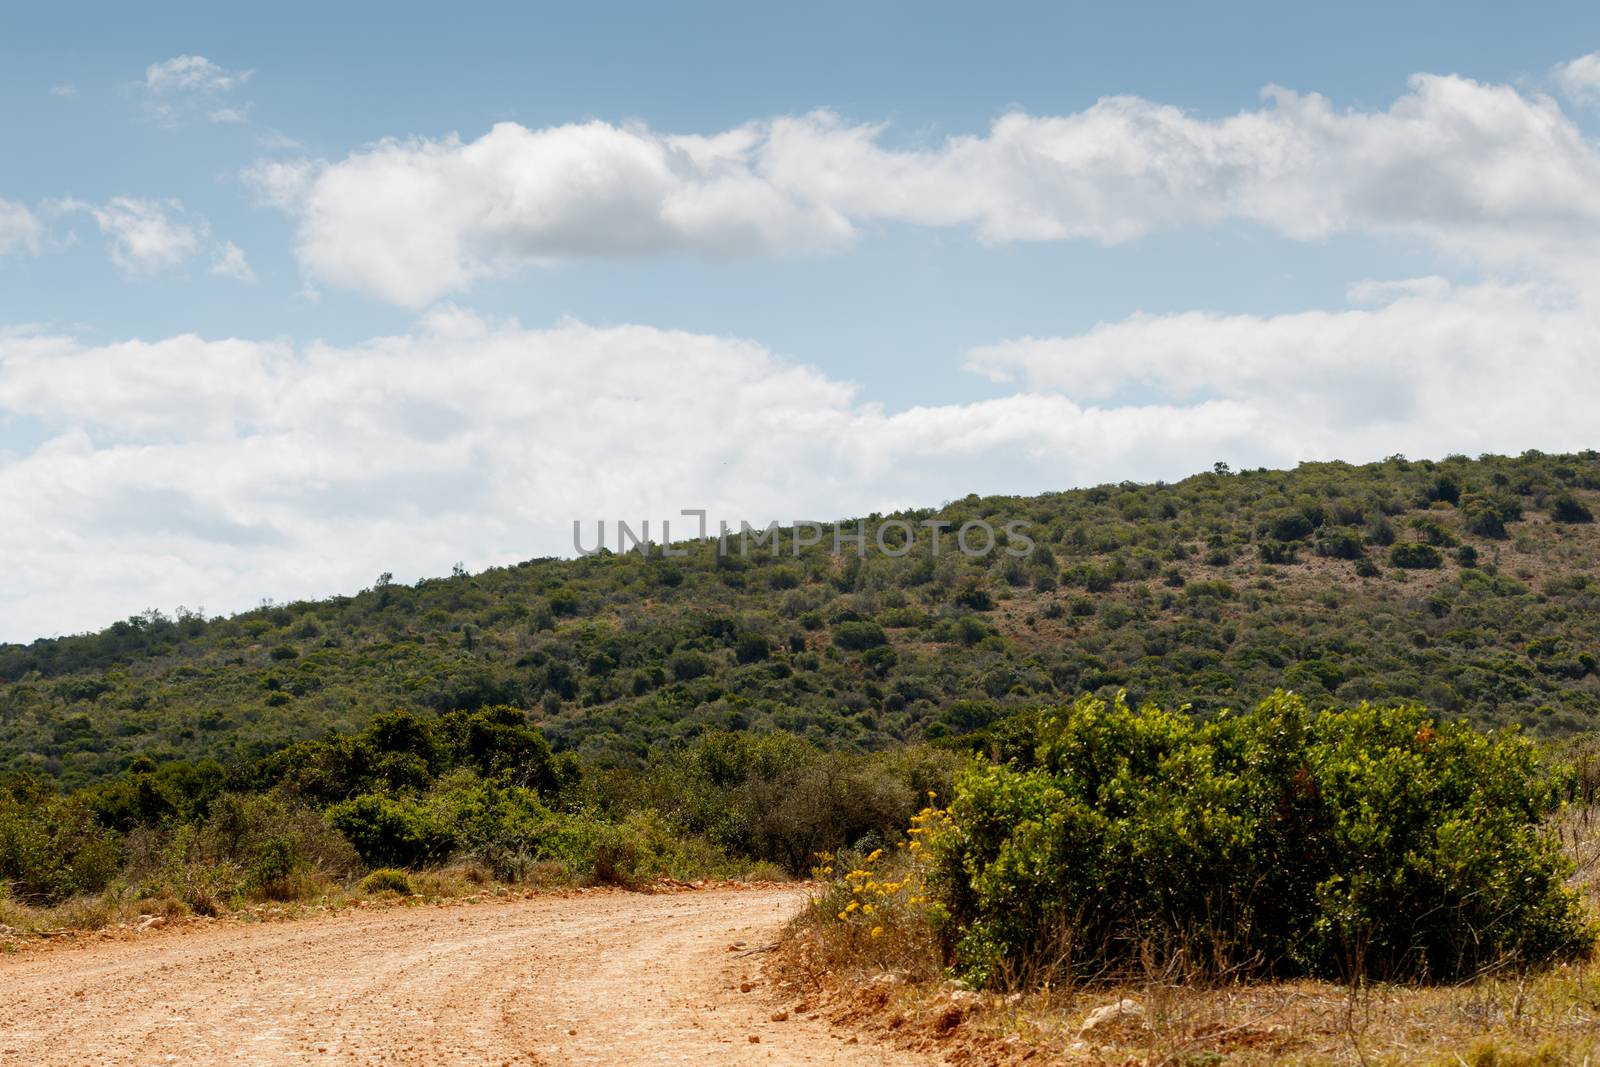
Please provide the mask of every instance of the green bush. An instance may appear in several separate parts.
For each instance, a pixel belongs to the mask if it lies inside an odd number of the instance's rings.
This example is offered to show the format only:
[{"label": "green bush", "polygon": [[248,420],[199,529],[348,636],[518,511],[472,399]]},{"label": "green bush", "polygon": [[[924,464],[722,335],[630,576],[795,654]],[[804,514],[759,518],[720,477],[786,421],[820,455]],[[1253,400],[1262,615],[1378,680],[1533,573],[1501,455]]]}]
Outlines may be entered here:
[{"label": "green bush", "polygon": [[1474,495],[1466,498],[1461,505],[1466,530],[1476,535],[1498,540],[1507,538],[1508,534],[1506,527],[1508,523],[1520,520],[1522,516],[1521,503],[1513,499],[1500,499]]},{"label": "green bush", "polygon": [[31,779],[20,777],[0,783],[0,883],[9,883],[13,897],[26,903],[50,905],[77,895],[100,891],[117,875],[121,850],[115,836],[101,826],[90,807],[77,797],[62,797]]},{"label": "green bush", "polygon": [[477,859],[499,879],[508,882],[521,882],[540,861],[550,858],[548,843],[559,831],[561,818],[551,811],[533,790],[486,781],[465,773],[444,781],[430,798],[430,811],[446,829],[455,846]]},{"label": "green bush", "polygon": [[1419,533],[1427,544],[1439,548],[1455,547],[1457,540],[1453,534],[1435,519],[1425,516],[1414,519],[1412,523],[1413,528]]},{"label": "green bush", "polygon": [[1550,508],[1551,517],[1555,522],[1573,524],[1586,524],[1594,521],[1593,511],[1573,494],[1569,492],[1560,494],[1551,501]]},{"label": "green bush", "polygon": [[1390,560],[1397,567],[1405,569],[1438,569],[1442,564],[1443,558],[1438,549],[1428,544],[1416,543],[1400,543],[1391,548]]},{"label": "green bush", "polygon": [[729,855],[777,864],[797,875],[810,869],[816,853],[864,842],[882,843],[896,835],[915,811],[927,790],[945,791],[960,758],[943,751],[922,746],[869,755],[824,751],[788,733],[759,736],[721,731],[705,735],[692,744],[658,756],[638,793],[616,795],[612,802],[614,809],[658,811],[677,835],[688,840],[702,839]]},{"label": "green bush", "polygon": [[1264,975],[1370,976],[1452,980],[1492,966],[1538,962],[1583,951],[1593,939],[1576,898],[1562,883],[1569,865],[1540,822],[1556,805],[1561,784],[1531,743],[1513,735],[1485,735],[1462,725],[1436,726],[1422,707],[1352,709],[1310,714],[1298,697],[1279,693],[1251,713],[1198,722],[1187,715],[1089,698],[1039,715],[1007,764],[976,766],[959,779],[944,827],[929,839],[956,964],[971,979],[991,983],[1061,967],[1077,977],[1107,976],[1154,956]]},{"label": "green bush", "polygon": [[1260,533],[1265,537],[1278,542],[1293,542],[1309,537],[1316,530],[1313,522],[1303,512],[1293,512],[1264,519],[1260,526]]},{"label": "green bush", "polygon": [[390,867],[383,867],[372,871],[362,879],[358,886],[359,893],[368,896],[390,893],[406,896],[412,895],[413,889],[409,876],[405,871]]},{"label": "green bush", "polygon": [[1320,555],[1332,558],[1354,560],[1362,558],[1365,554],[1364,541],[1360,534],[1350,529],[1324,530],[1317,539],[1316,551]]},{"label": "green bush", "polygon": [[868,621],[847,621],[834,624],[832,628],[832,640],[834,645],[847,651],[860,651],[888,644],[888,638],[879,623]]},{"label": "green bush", "polygon": [[443,860],[455,846],[455,837],[450,827],[425,805],[417,801],[376,794],[366,794],[333,806],[328,812],[329,821],[346,837],[369,866],[415,867],[425,862]]}]

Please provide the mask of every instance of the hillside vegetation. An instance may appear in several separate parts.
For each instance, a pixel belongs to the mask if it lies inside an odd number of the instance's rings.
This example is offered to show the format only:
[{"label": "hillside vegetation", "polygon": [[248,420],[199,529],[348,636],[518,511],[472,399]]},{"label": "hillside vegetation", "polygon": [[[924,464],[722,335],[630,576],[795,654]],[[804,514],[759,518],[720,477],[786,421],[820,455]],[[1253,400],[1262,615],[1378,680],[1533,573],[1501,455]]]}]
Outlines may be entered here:
[{"label": "hillside vegetation", "polygon": [[[1293,471],[1211,471],[1174,484],[1116,484],[1026,498],[968,496],[936,511],[949,522],[1023,520],[1036,548],[1021,559],[1000,549],[983,558],[930,553],[926,530],[902,558],[817,547],[719,554],[714,541],[688,542],[683,559],[632,553],[549,559],[401,586],[385,578],[354,596],[264,607],[227,618],[147,613],[91,634],[0,647],[0,767],[75,786],[120,775],[138,759],[252,760],[298,740],[360,730],[374,715],[403,708],[424,714],[521,707],[552,746],[600,767],[643,767],[651,750],[717,731],[788,732],[824,748],[856,752],[979,733],[1017,708],[1126,689],[1133,704],[1186,705],[1203,717],[1224,706],[1248,706],[1284,685],[1313,705],[1419,701],[1443,718],[1557,736],[1590,728],[1600,707],[1600,534],[1592,520],[1600,501],[1600,453],[1579,454],[1306,464]],[[930,509],[896,516],[915,522],[937,514]]]}]

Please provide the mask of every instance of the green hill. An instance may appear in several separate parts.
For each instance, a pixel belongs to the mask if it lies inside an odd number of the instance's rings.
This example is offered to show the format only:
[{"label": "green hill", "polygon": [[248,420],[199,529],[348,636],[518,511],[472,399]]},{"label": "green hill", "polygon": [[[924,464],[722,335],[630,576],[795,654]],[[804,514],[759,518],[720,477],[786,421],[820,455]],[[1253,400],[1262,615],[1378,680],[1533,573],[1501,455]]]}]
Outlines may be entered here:
[{"label": "green hill", "polygon": [[297,739],[357,730],[379,711],[522,706],[556,749],[578,751],[590,764],[637,765],[652,747],[719,729],[795,732],[828,747],[862,750],[979,731],[1013,708],[1126,688],[1131,700],[1190,705],[1196,713],[1249,705],[1285,683],[1316,704],[1409,699],[1482,726],[1516,722],[1547,736],[1594,728],[1600,709],[1600,530],[1600,452],[1303,466],[1293,471],[1205,472],[1175,484],[1114,484],[1029,498],[969,497],[938,509],[865,520],[1023,521],[1034,550],[1007,536],[982,559],[945,550],[935,559],[924,527],[905,556],[834,554],[828,537],[795,555],[787,534],[776,557],[764,546],[719,555],[715,542],[685,543],[686,557],[610,553],[570,560],[547,559],[405,586],[383,580],[356,595],[267,607],[216,620],[148,613],[90,634],[0,647],[0,771],[27,770],[74,786],[118,774],[136,757],[255,757]]}]

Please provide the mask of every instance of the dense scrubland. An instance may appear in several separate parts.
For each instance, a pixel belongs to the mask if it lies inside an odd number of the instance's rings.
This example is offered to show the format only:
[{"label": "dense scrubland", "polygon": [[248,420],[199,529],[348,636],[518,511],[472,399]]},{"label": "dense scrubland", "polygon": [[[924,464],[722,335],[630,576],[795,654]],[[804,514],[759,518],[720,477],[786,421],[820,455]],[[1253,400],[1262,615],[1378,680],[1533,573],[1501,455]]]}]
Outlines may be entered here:
[{"label": "dense scrubland", "polygon": [[687,558],[620,554],[543,561],[403,585],[384,579],[357,595],[261,608],[228,618],[146,613],[92,634],[0,647],[0,766],[74,786],[122,774],[136,758],[247,760],[332,730],[350,734],[377,714],[403,708],[424,714],[506,705],[521,707],[553,746],[598,766],[643,767],[652,751],[719,730],[792,733],[827,749],[864,751],[973,732],[1021,707],[1126,689],[1133,704],[1187,705],[1199,714],[1252,704],[1282,686],[1317,704],[1412,701],[1486,728],[1515,722],[1545,737],[1587,731],[1600,711],[1600,534],[1590,519],[1600,497],[1600,453],[1304,466],[1292,471],[1209,472],[1175,484],[1109,485],[1030,498],[971,497],[901,518],[1024,520],[1038,547],[1024,559],[998,549],[982,559],[930,552],[926,530],[904,558],[831,553],[830,539],[800,552],[719,555],[713,543],[686,543]]},{"label": "dense scrubland", "polygon": [[944,520],[1027,521],[1032,553],[934,556],[920,539],[900,558],[816,548],[725,555],[697,541],[683,558],[609,553],[400,585],[386,578],[356,596],[263,608],[226,619],[146,614],[98,633],[0,649],[0,923],[16,929],[97,924],[148,911],[219,913],[257,900],[318,901],[362,893],[441,893],[448,883],[650,885],[663,878],[817,876],[825,889],[805,928],[829,967],[962,979],[973,988],[1062,988],[1120,982],[1153,969],[1203,984],[1278,979],[1456,981],[1587,958],[1595,933],[1563,819],[1594,806],[1600,639],[1600,454],[1305,465],[1292,472],[1215,470],[1172,485],[1114,485],[1026,499],[970,497],[937,510]]}]

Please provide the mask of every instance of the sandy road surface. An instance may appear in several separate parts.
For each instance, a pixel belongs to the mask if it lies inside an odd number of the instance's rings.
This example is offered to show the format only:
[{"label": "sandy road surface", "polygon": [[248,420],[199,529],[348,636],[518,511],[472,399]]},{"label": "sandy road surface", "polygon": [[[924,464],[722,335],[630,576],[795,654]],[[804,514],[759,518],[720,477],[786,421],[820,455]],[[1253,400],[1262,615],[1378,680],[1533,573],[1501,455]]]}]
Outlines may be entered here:
[{"label": "sandy road surface", "polygon": [[728,950],[733,941],[767,945],[804,898],[793,888],[712,889],[659,896],[606,893],[467,906],[371,909],[263,925],[216,923],[0,959],[0,1064],[143,1064],[869,1064],[921,1062],[831,1028],[823,1019],[794,1014],[780,1023],[769,1018],[795,1001],[779,1002],[761,979],[759,955],[740,957]]}]

